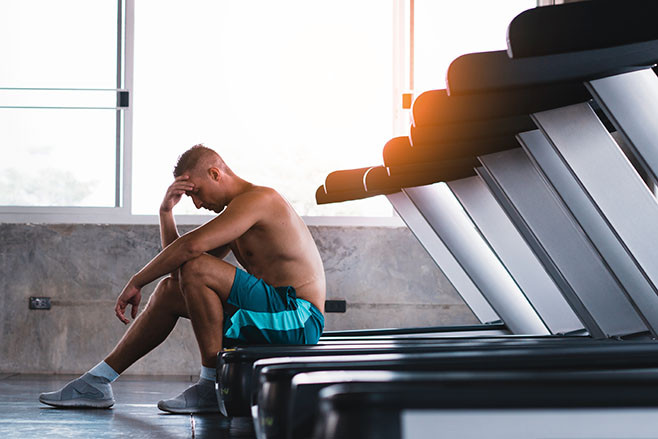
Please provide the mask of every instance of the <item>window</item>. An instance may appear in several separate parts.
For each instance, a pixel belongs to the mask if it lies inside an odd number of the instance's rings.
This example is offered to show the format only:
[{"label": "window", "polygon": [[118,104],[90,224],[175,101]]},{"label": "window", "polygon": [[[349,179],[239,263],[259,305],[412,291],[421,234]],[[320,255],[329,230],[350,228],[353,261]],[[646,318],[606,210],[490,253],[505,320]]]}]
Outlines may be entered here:
[{"label": "window", "polygon": [[468,53],[498,50],[504,50],[506,46],[506,33],[509,22],[522,11],[533,8],[537,5],[537,0],[509,0],[493,2],[489,0],[477,0],[442,2],[432,0],[414,0],[415,15],[414,24],[414,88],[417,94],[426,90],[445,88],[445,77],[450,62],[459,56]]},{"label": "window", "polygon": [[[315,203],[314,192],[330,171],[380,164],[382,147],[393,135],[393,79],[392,74],[393,0],[343,0],[321,1],[295,0],[243,0],[239,1],[191,0],[185,3],[142,0],[136,3],[133,212],[141,214],[157,212],[161,197],[172,179],[171,172],[178,156],[194,143],[202,143],[217,150],[237,174],[254,183],[272,186],[282,192],[301,215],[327,215],[392,216],[391,206],[384,198],[320,206]],[[197,212],[187,199],[186,206],[178,211]]]},{"label": "window", "polygon": [[[0,146],[0,221],[65,221],[150,222],[170,181],[177,156],[193,144],[203,143],[218,150],[237,173],[252,182],[277,187],[303,215],[391,217],[392,209],[383,197],[317,207],[313,193],[332,170],[381,164],[381,147],[392,137],[409,133],[409,111],[401,109],[401,92],[412,90],[416,95],[427,89],[444,87],[445,70],[452,59],[463,53],[504,48],[506,24],[517,12],[535,6],[535,0],[437,2],[432,0],[280,0],[245,0],[237,1],[191,0],[184,2],[145,0],[6,0],[0,3],[0,58]],[[177,213],[198,213],[188,200]],[[117,104],[125,89],[129,94],[130,105]]]},{"label": "window", "polygon": [[3,159],[0,163],[0,205],[16,208],[35,207],[99,207],[112,208],[121,206],[119,165],[122,111],[117,108],[117,92],[121,85],[121,78],[117,71],[121,69],[120,22],[121,7],[117,8],[117,0],[98,0],[91,2],[84,0],[16,0],[0,2],[0,57],[3,61],[0,71],[0,150]]}]

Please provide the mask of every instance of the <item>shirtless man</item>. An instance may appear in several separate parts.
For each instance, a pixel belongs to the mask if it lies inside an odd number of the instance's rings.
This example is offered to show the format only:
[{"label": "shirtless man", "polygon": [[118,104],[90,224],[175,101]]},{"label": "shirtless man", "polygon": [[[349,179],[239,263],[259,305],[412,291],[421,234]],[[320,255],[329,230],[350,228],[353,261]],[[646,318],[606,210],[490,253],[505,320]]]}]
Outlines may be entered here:
[{"label": "shirtless man", "polygon": [[[176,413],[218,412],[218,406],[214,389],[216,357],[224,345],[241,343],[316,344],[324,327],[325,276],[319,252],[305,224],[283,197],[273,189],[252,184],[235,175],[216,152],[197,144],[180,157],[174,171],[175,181],[168,189],[160,209],[160,228],[163,250],[131,278],[117,299],[115,308],[116,316],[125,324],[130,323],[125,313],[129,305],[134,321],[112,352],[101,362],[84,375],[55,392],[40,394],[40,402],[58,407],[85,407],[108,408],[115,404],[110,384],[131,365],[161,343],[172,331],[179,317],[190,318],[201,355],[202,364],[200,380],[175,398],[158,402],[160,410]],[[196,207],[215,211],[219,216],[181,237],[177,231],[172,210],[184,194],[192,198]],[[160,281],[143,312],[137,317],[143,287],[164,275],[170,275]],[[231,250],[246,272],[222,260]]]}]

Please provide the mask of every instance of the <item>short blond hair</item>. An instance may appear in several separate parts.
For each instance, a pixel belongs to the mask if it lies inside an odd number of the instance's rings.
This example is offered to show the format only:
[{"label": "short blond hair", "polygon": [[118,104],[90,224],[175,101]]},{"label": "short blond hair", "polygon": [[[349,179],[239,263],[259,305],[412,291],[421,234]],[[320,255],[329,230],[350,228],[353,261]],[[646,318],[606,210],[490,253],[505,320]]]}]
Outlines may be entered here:
[{"label": "short blond hair", "polygon": [[197,144],[186,151],[179,157],[173,172],[174,177],[178,177],[196,168],[198,164],[206,161],[216,165],[224,172],[231,175],[234,175],[230,168],[226,164],[219,154],[212,149],[207,147],[202,144]]}]

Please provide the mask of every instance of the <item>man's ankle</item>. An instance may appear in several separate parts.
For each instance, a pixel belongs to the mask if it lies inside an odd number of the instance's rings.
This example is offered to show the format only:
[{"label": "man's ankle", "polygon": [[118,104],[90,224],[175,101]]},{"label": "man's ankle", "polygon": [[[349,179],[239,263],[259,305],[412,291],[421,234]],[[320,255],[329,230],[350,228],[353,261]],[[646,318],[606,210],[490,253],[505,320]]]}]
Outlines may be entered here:
[{"label": "man's ankle", "polygon": [[206,380],[210,381],[215,382],[216,376],[216,372],[215,368],[213,368],[207,367],[202,365],[201,367],[200,378]]},{"label": "man's ankle", "polygon": [[112,383],[119,377],[119,373],[118,373],[103,360],[94,367],[88,371],[88,374],[92,375],[96,377],[104,378],[108,383]]}]

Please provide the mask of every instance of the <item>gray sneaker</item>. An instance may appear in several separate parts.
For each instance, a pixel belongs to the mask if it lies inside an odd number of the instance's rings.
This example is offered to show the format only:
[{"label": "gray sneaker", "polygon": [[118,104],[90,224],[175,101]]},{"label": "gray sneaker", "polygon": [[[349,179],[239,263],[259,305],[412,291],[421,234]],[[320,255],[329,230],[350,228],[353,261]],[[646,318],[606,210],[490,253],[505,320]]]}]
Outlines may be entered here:
[{"label": "gray sneaker", "polygon": [[58,391],[46,393],[42,393],[39,397],[40,402],[56,407],[65,408],[108,408],[115,404],[111,385],[105,378],[99,377],[87,373],[82,376],[70,382]]},{"label": "gray sneaker", "polygon": [[197,383],[191,386],[175,398],[166,400],[159,401],[157,406],[160,410],[172,413],[182,414],[205,413],[219,413],[219,408],[213,382],[209,380],[200,379]]}]

